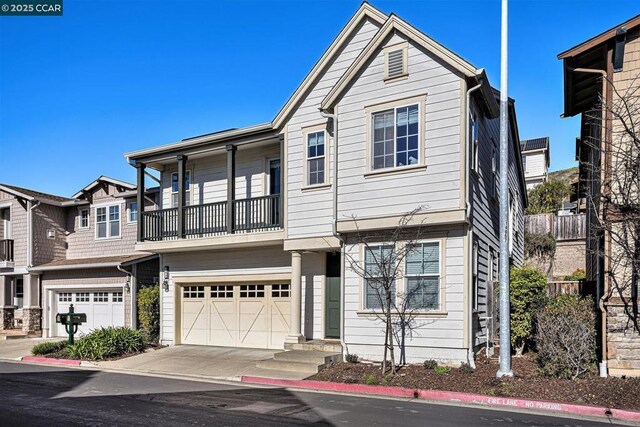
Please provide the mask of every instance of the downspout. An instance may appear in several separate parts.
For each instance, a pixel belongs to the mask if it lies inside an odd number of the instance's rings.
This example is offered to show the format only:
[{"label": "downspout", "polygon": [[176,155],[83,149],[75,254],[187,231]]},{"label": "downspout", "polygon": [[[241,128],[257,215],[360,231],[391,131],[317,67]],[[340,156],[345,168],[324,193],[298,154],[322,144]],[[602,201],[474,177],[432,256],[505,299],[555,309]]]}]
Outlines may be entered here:
[{"label": "downspout", "polygon": [[28,216],[27,220],[28,228],[28,242],[27,250],[28,248],[27,257],[27,264],[28,268],[33,267],[33,254],[34,250],[33,239],[33,210],[38,207],[41,203],[38,199],[34,205],[32,201],[27,201],[27,212]]},{"label": "downspout", "polygon": [[[465,134],[464,136],[465,156],[465,171],[466,217],[469,229],[471,226],[470,217],[471,219],[471,208],[470,173],[469,169],[470,165],[470,149],[469,140],[470,130],[469,121],[471,110],[471,94],[482,87],[482,82],[466,90]],[[467,306],[468,320],[465,326],[468,330],[467,337],[467,345],[468,349],[467,354],[467,361],[471,367],[475,368],[475,359],[473,351],[473,302],[471,297],[472,293],[471,286],[469,286],[469,297]],[[472,268],[472,233],[470,229],[468,236],[467,258],[469,261],[469,268]],[[471,275],[467,274],[468,284],[471,285]],[[489,345],[487,333],[487,346]]]},{"label": "downspout", "polygon": [[130,272],[122,268],[123,267],[119,264],[115,266],[117,269],[125,274],[127,278],[128,290],[125,284],[125,292],[129,291],[128,292],[131,296],[131,323],[130,327],[133,329],[137,329],[135,314],[136,315],[135,305],[136,307],[136,298],[134,298],[135,294],[133,280],[132,281],[133,274]]},{"label": "downspout", "polygon": [[[603,279],[603,293],[598,302],[598,306],[601,312],[601,326],[602,330],[601,339],[601,346],[602,350],[601,361],[599,365],[599,371],[600,377],[608,377],[607,360],[606,319],[607,317],[605,303],[608,291],[607,281]],[[606,87],[608,74],[605,70],[584,68],[575,68],[571,71],[576,72],[595,74],[600,74],[602,77],[602,98],[604,102],[603,104],[602,121],[601,129],[606,128],[606,121],[605,106],[608,105],[608,101],[606,97]],[[600,162],[603,163],[604,159],[601,157]]]},{"label": "downspout", "polygon": [[333,182],[333,191],[332,234],[340,241],[341,265],[341,290],[340,315],[341,327],[340,340],[343,351],[343,356],[349,352],[344,350],[346,350],[346,344],[344,339],[345,333],[345,291],[344,287],[345,279],[345,254],[343,253],[345,249],[345,243],[343,237],[337,232],[338,201],[338,123],[339,123],[337,114],[328,113],[320,109],[320,115],[324,118],[331,119],[333,124],[334,153]]}]

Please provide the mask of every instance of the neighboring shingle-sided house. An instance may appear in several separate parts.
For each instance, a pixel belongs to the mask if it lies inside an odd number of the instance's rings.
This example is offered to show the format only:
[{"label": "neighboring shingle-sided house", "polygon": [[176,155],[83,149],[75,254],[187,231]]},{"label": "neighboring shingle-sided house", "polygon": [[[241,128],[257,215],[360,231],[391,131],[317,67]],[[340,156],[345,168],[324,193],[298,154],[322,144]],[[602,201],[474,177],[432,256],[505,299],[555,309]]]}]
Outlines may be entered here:
[{"label": "neighboring shingle-sided house", "polygon": [[548,177],[548,170],[550,162],[549,137],[538,138],[521,141],[521,148],[523,168],[527,190],[530,190],[536,186],[547,181]]},{"label": "neighboring shingle-sided house", "polygon": [[599,357],[601,374],[640,376],[640,335],[638,331],[638,302],[640,238],[639,193],[638,153],[640,149],[637,139],[640,129],[638,125],[638,95],[640,87],[640,14],[558,55],[564,65],[564,117],[581,116],[580,136],[577,140],[576,152],[580,162],[580,190],[586,192],[587,238],[586,272],[588,288],[596,300]]},{"label": "neighboring shingle-sided house", "polygon": [[[138,187],[143,188],[146,168],[160,172],[160,210],[140,213],[138,250],[160,254],[162,270],[161,339],[163,343],[269,348],[308,349],[329,343],[332,348],[378,361],[382,356],[383,333],[365,284],[344,262],[348,256],[365,265],[366,255],[356,231],[391,232],[404,214],[423,204],[428,208],[414,219],[428,228],[411,260],[415,267],[397,285],[399,291],[410,286],[435,297],[435,303],[415,307],[423,323],[407,341],[406,361],[419,362],[431,358],[456,363],[473,359],[473,351],[491,338],[492,289],[498,266],[498,94],[491,87],[484,73],[396,16],[387,16],[364,2],[271,123],[219,132],[125,154],[138,169]],[[514,104],[511,99],[509,171],[512,258],[516,266],[523,261],[522,215],[526,198]]]},{"label": "neighboring shingle-sided house", "polygon": [[[81,333],[103,326],[135,325],[135,295],[139,286],[157,282],[158,268],[157,255],[135,252],[137,221],[136,186],[103,175],[71,198],[58,197],[8,185],[0,185],[0,210],[3,214],[2,245],[7,248],[0,256],[0,277],[3,299],[3,329],[16,328],[21,322],[23,330],[31,332],[44,330],[44,336],[65,336],[64,327],[55,323],[55,313],[68,311],[68,306],[74,303],[75,311],[87,314],[87,322],[79,328]],[[144,199],[148,210],[155,206],[156,191],[147,191]]]}]

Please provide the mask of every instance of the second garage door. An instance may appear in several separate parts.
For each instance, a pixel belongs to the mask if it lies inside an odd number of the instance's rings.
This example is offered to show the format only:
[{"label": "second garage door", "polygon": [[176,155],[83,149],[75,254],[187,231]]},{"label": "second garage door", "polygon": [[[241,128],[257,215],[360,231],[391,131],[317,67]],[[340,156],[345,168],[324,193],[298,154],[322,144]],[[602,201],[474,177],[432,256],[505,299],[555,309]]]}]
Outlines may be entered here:
[{"label": "second garage door", "polygon": [[281,349],[288,334],[290,319],[290,284],[248,284],[246,285],[210,285],[184,286],[182,290],[180,323],[181,343],[186,344],[255,348]]},{"label": "second garage door", "polygon": [[[87,316],[87,322],[79,326],[78,331],[79,335],[85,335],[94,330],[102,327],[115,326],[124,326],[124,313],[123,292],[119,290],[117,291],[88,291],[79,292],[57,292],[58,312],[67,312],[70,304],[74,304],[74,311],[77,313],[85,313]],[[66,336],[65,326],[57,324],[57,336]]]}]

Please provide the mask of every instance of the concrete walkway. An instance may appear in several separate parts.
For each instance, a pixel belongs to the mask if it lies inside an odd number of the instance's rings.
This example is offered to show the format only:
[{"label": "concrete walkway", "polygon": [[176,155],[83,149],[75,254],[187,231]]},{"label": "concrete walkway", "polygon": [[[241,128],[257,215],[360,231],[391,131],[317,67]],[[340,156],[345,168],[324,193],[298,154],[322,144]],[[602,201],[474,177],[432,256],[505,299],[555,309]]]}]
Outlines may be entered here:
[{"label": "concrete walkway", "polygon": [[41,342],[48,341],[57,341],[61,339],[25,338],[18,339],[4,339],[0,340],[0,359],[19,360],[24,356],[31,356],[31,350],[33,346]]},{"label": "concrete walkway", "polygon": [[179,377],[185,377],[239,381],[241,376],[256,376],[287,379],[303,379],[311,374],[256,368],[257,361],[269,359],[282,350],[246,349],[218,347],[181,345],[179,346],[167,347],[156,350],[149,350],[142,354],[114,361],[95,362],[99,367],[112,370],[169,375]]}]

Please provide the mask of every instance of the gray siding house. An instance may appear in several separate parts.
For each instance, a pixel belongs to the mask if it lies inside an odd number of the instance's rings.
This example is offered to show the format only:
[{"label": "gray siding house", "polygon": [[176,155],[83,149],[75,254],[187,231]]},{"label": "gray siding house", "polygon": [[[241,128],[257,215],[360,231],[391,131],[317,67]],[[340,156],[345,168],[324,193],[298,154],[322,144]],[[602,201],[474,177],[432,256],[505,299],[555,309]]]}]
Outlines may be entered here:
[{"label": "gray siding house", "polygon": [[[158,260],[156,255],[136,252],[135,247],[137,224],[136,186],[128,183],[102,176],[70,198],[55,196],[0,183],[0,210],[3,219],[0,261],[0,286],[2,299],[3,329],[20,328],[29,333],[40,333],[48,337],[65,335],[64,327],[55,324],[55,313],[68,311],[69,304],[74,304],[76,312],[87,313],[87,323],[81,326],[80,332],[84,333],[101,326],[136,326],[135,297],[137,287],[157,282]],[[144,198],[147,210],[155,208],[157,191],[147,191]]]},{"label": "gray siding house", "polygon": [[[383,333],[368,286],[345,261],[352,258],[365,265],[366,252],[357,235],[363,232],[390,233],[406,213],[420,206],[427,206],[409,225],[427,227],[418,251],[407,261],[422,267],[406,272],[397,285],[398,292],[411,287],[436,297],[434,302],[415,307],[422,324],[406,341],[406,362],[437,359],[451,363],[473,360],[474,352],[492,338],[492,282],[497,278],[498,224],[497,182],[498,94],[490,87],[486,74],[395,15],[386,15],[364,2],[271,122],[190,138],[174,143],[127,153],[125,158],[138,169],[138,205],[148,168],[160,174],[159,210],[140,212],[137,250],[161,255],[161,341],[170,345],[186,344],[302,350],[324,342],[369,360],[381,360]],[[510,169],[511,253],[514,265],[522,263],[523,212],[526,199],[514,102],[510,102]]]}]

